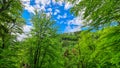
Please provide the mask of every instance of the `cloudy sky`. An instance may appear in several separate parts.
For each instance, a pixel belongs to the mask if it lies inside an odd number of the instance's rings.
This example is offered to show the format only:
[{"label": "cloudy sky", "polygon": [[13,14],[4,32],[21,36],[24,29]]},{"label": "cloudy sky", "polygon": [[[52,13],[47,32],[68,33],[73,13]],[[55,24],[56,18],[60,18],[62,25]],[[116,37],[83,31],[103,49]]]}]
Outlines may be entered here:
[{"label": "cloudy sky", "polygon": [[68,32],[73,32],[81,30],[82,23],[81,16],[75,17],[71,12],[70,14],[70,10],[73,5],[74,4],[69,3],[71,2],[66,2],[63,0],[58,0],[57,2],[54,0],[21,0],[21,1],[24,6],[24,11],[22,15],[24,19],[25,17],[26,23],[27,24],[24,28],[26,31],[27,33],[30,29],[28,28],[31,28],[31,24],[30,19],[31,19],[31,15],[35,14],[34,10],[40,11],[44,11],[48,16],[51,15],[52,15],[52,19],[56,21],[56,25],[59,26],[58,32],[63,32],[61,33]]}]

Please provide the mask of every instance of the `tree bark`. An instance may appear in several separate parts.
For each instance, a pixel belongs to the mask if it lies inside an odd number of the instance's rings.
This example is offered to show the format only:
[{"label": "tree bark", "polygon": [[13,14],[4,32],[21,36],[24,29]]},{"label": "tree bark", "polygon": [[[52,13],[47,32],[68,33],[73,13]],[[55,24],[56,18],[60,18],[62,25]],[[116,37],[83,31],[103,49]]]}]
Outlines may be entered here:
[{"label": "tree bark", "polygon": [[5,39],[3,35],[2,37],[2,49],[6,48],[5,47]]},{"label": "tree bark", "polygon": [[40,65],[40,68],[42,68],[42,66],[46,53],[46,48],[42,58]]}]

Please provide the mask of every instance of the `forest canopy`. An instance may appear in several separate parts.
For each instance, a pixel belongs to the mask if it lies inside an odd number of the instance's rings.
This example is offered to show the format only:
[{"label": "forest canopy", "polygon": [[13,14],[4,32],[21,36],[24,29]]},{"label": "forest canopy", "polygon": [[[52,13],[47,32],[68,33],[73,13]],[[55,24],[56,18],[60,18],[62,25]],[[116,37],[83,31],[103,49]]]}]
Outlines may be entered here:
[{"label": "forest canopy", "polygon": [[[79,12],[84,12],[82,18],[84,20],[83,24],[86,24],[83,26],[91,26],[88,29],[75,32],[61,33],[57,33],[58,27],[59,26],[55,26],[56,21],[52,19],[52,16],[48,16],[45,12],[35,10],[35,14],[31,14],[32,29],[30,31],[28,36],[20,41],[19,39],[18,41],[18,35],[25,34],[23,30],[23,26],[26,25],[25,20],[22,15],[24,8],[24,7],[21,2],[21,0],[0,0],[0,68],[120,68],[120,24],[120,6],[119,8],[120,1],[118,0],[82,0],[76,4],[75,5],[75,0],[65,0],[74,4],[71,10],[71,14],[72,12],[76,17],[80,16]],[[93,31],[92,32],[91,28],[97,30]]]}]

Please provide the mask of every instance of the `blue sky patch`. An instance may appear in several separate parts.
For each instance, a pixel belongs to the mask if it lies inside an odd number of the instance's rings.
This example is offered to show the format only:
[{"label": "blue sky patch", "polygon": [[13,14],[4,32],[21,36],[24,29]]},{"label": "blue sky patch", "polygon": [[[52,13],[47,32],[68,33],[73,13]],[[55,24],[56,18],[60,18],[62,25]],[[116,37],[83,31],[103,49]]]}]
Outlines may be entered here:
[{"label": "blue sky patch", "polygon": [[[49,14],[50,13],[51,13],[52,19],[56,21],[56,25],[59,27],[58,31],[59,33],[59,31],[63,33],[64,31],[65,33],[65,31],[68,26],[72,28],[70,29],[73,29],[77,27],[78,25],[79,27],[79,25],[75,23],[75,25],[73,20],[72,22],[72,24],[70,24],[70,22],[68,21],[70,21],[76,18],[75,17],[70,11],[70,8],[66,9],[65,10],[66,4],[67,3],[62,2],[60,5],[59,2],[53,3],[52,0],[51,0],[49,6],[48,4],[43,7],[44,10],[45,8],[44,12]],[[30,21],[32,13],[29,12],[29,10],[25,10],[27,9],[24,10],[22,15],[25,20],[26,20],[26,24],[29,25],[31,25]],[[33,9],[34,11],[34,8],[31,8],[32,5],[34,7],[35,6],[37,1],[33,0],[30,0],[29,4],[27,4],[27,6],[28,8],[29,6],[31,11]],[[37,5],[43,6],[42,3],[37,2],[40,3]],[[43,2],[45,2],[44,0]]]}]

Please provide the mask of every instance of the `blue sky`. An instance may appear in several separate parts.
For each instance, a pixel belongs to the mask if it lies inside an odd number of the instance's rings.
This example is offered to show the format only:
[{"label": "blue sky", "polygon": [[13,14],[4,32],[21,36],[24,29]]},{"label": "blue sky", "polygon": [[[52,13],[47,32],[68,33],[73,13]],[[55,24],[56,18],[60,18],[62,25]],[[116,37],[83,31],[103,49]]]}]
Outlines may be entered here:
[{"label": "blue sky", "polygon": [[71,7],[73,6],[72,4],[68,2],[63,2],[65,1],[61,0],[57,2],[54,0],[22,0],[23,4],[25,7],[22,15],[23,17],[26,21],[27,26],[31,26],[31,21],[30,23],[31,15],[32,15],[34,14],[34,10],[37,9],[39,11],[43,11],[48,15],[50,15],[51,13],[52,19],[56,21],[56,25],[59,26],[58,32],[63,32],[61,33],[68,32],[73,32],[81,30],[82,22],[82,21],[80,16],[76,17],[70,12]]}]

